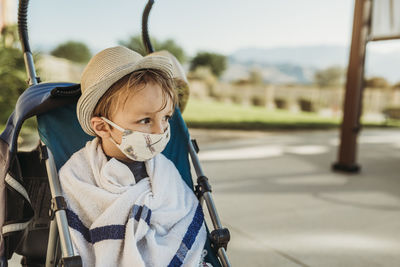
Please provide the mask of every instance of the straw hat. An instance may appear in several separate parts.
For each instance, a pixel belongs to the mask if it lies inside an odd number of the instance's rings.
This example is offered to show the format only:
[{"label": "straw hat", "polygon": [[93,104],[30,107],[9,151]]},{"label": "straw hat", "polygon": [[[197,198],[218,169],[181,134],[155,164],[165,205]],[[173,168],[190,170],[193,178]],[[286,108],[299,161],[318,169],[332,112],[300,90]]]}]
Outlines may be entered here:
[{"label": "straw hat", "polygon": [[90,121],[95,107],[100,99],[104,94],[113,84],[126,75],[135,71],[143,69],[156,69],[165,72],[168,76],[173,77],[172,70],[172,62],[168,57],[156,55],[149,55],[144,57],[136,52],[121,46],[104,49],[93,57],[83,71],[81,79],[81,90],[82,94],[77,103],[77,114],[78,120],[83,130],[88,134],[94,136],[96,135],[91,126]]},{"label": "straw hat", "polygon": [[178,96],[179,102],[179,107],[181,112],[183,112],[186,106],[189,96],[190,93],[189,88],[189,84],[184,70],[182,66],[174,55],[169,52],[165,50],[160,50],[162,51],[156,51],[149,55],[154,55],[168,57],[172,62],[172,69],[173,77],[175,85],[175,90]]}]

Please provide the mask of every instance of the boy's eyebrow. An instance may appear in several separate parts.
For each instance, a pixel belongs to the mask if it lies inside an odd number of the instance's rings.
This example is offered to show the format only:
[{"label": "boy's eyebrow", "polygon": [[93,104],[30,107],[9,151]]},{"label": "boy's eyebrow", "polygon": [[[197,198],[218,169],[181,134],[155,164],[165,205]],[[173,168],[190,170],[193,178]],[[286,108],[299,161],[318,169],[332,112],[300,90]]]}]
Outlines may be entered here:
[{"label": "boy's eyebrow", "polygon": [[156,112],[146,112],[148,111],[139,113],[141,115],[151,115],[155,113]]},{"label": "boy's eyebrow", "polygon": [[141,111],[140,112],[140,109],[138,113],[141,115],[151,115],[159,112],[166,111],[166,113],[172,113],[174,110],[172,108],[165,106],[167,107],[162,108],[164,109],[154,111],[154,112],[149,111],[145,109]]},{"label": "boy's eyebrow", "polygon": [[[160,111],[151,112],[145,111],[142,112],[141,113],[140,111],[139,116],[144,115],[151,115],[156,113]],[[173,113],[173,112],[172,108],[169,112],[166,113]]]}]

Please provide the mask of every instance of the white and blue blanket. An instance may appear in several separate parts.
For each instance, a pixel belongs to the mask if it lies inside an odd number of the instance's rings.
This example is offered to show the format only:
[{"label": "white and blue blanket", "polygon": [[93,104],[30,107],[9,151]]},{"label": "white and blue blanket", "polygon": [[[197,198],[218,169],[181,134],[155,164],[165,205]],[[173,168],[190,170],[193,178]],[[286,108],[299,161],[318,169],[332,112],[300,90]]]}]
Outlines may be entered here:
[{"label": "white and blue blanket", "polygon": [[191,189],[185,184],[173,163],[161,154],[146,162],[146,169],[149,176],[136,183],[133,174],[126,165],[115,159],[107,161],[97,137],[93,141],[89,141],[84,148],[74,154],[60,170],[59,174],[63,192],[68,205],[67,216],[74,247],[77,253],[81,255],[84,266],[184,266],[199,266],[206,237],[206,233],[202,208]]}]

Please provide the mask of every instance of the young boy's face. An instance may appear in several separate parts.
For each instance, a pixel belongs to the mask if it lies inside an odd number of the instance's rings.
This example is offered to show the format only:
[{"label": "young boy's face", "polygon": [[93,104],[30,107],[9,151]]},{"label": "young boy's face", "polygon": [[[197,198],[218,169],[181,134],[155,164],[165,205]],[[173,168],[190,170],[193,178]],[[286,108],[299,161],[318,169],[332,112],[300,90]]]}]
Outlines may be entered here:
[{"label": "young boy's face", "polygon": [[[127,130],[137,131],[154,134],[161,134],[167,129],[168,121],[172,115],[173,111],[173,104],[171,100],[168,96],[163,96],[162,88],[158,84],[152,83],[148,83],[145,87],[125,97],[121,95],[119,104],[111,119],[110,120],[121,127]],[[122,132],[115,128],[112,128],[99,117],[92,117],[92,126],[95,131],[102,140],[103,151],[109,156],[118,158],[124,160],[129,160],[110,140],[110,136],[120,145],[122,138]],[[167,101],[165,108],[161,109],[165,103]],[[125,104],[122,102],[126,100]]]},{"label": "young boy's face", "polygon": [[[148,133],[157,134],[163,133],[167,127],[169,118],[172,116],[173,111],[172,102],[168,97],[164,96],[161,88],[158,84],[152,83],[148,83],[144,88],[128,96],[125,104],[119,106],[112,119],[114,123],[126,129]],[[165,108],[161,110],[165,101],[167,101]],[[121,97],[121,101],[126,100]],[[164,99],[165,97],[169,99]]]}]

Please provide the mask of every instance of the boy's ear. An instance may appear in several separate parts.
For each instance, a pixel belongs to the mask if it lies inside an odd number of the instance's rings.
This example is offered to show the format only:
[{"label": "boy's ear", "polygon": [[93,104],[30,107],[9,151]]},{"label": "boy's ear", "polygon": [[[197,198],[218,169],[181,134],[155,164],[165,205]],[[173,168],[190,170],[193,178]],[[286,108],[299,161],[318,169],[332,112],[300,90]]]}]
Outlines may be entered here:
[{"label": "boy's ear", "polygon": [[102,138],[106,138],[110,137],[110,130],[111,132],[110,126],[99,117],[92,117],[91,120],[90,119],[92,129],[94,130],[96,134]]}]

